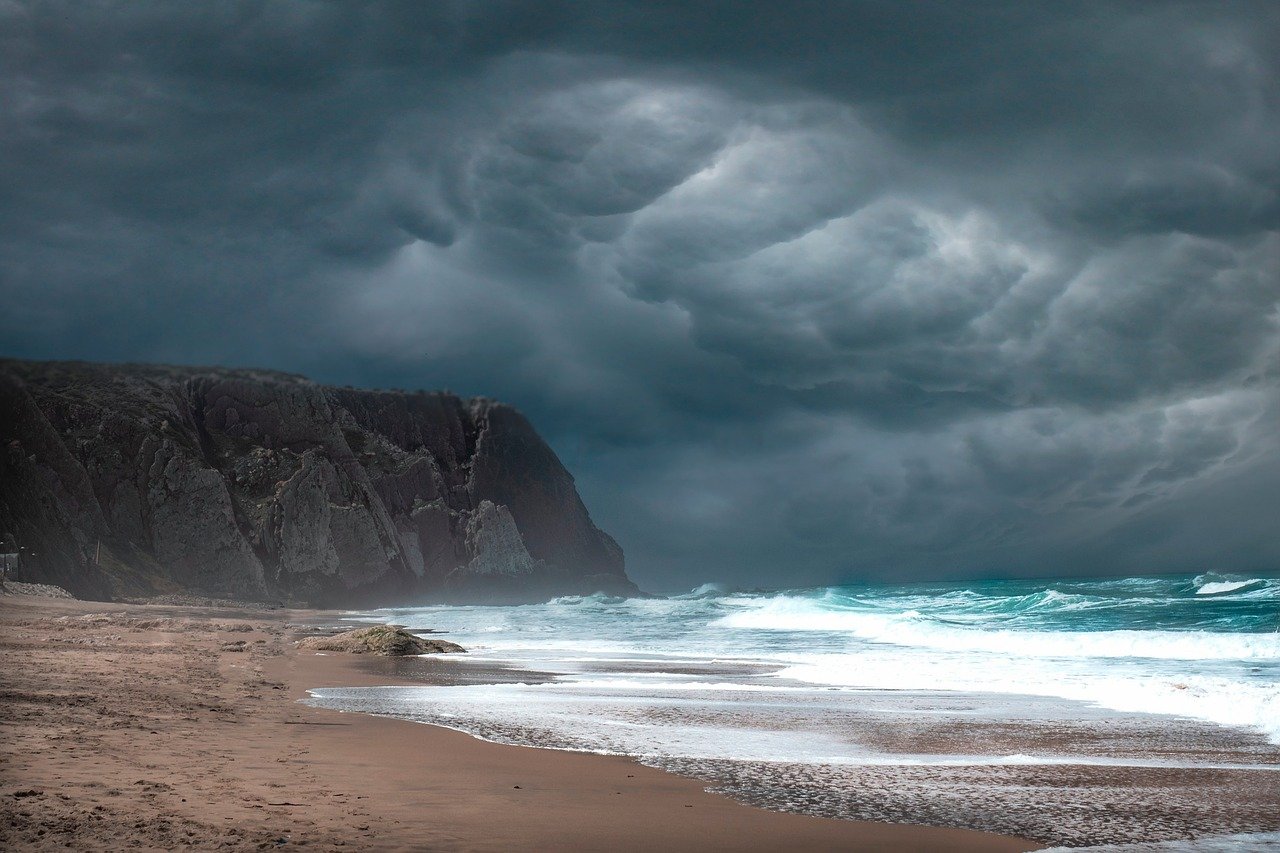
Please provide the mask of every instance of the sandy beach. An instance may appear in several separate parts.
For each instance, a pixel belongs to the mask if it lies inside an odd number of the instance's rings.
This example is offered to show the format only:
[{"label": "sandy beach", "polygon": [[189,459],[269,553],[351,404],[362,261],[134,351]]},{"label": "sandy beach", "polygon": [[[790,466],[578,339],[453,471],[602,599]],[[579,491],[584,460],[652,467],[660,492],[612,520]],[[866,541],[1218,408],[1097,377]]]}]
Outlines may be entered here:
[{"label": "sandy beach", "polygon": [[293,644],[302,626],[338,617],[315,612],[115,604],[14,596],[0,598],[0,644],[7,658],[0,696],[0,843],[7,849],[261,849],[302,844],[311,849],[448,850],[1030,850],[1039,846],[1025,840],[965,830],[823,819],[765,811],[704,791],[702,783],[618,758],[490,744],[450,730],[402,721],[316,709],[298,703],[308,688],[396,683],[352,657],[298,652]]}]

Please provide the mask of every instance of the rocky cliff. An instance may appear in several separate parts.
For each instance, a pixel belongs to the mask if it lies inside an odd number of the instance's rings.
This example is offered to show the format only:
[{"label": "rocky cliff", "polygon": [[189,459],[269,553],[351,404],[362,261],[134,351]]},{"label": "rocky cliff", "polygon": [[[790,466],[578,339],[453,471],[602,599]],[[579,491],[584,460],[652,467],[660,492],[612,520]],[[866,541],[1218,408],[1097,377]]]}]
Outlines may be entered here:
[{"label": "rocky cliff", "polygon": [[633,592],[618,545],[593,524],[566,469],[522,415],[504,404],[441,393],[371,391],[321,386],[300,376],[267,371],[0,360],[0,539],[23,548],[21,580],[58,584],[85,597],[129,597],[181,592],[248,599],[279,599],[335,606],[418,600],[521,601],[565,593]]}]

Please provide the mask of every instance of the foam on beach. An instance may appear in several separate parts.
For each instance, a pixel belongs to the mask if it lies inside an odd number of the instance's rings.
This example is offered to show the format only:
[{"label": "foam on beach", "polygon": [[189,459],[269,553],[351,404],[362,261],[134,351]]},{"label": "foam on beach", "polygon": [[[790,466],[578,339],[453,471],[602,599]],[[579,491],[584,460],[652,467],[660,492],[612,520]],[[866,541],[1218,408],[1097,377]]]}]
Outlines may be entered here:
[{"label": "foam on beach", "polygon": [[[532,606],[395,609],[366,615],[368,619],[444,629],[473,653],[451,667],[504,666],[538,672],[540,677],[489,685],[455,678],[453,687],[316,690],[311,702],[447,726],[496,742],[624,755],[700,778],[742,799],[764,806],[827,816],[940,823],[1019,834],[1059,843],[1122,842],[1280,828],[1267,806],[1280,792],[1280,581],[1209,574],[1193,577],[841,588],[741,594],[711,584],[665,600],[575,595]],[[1207,814],[1203,806],[1234,785],[1248,793]],[[1129,823],[1108,824],[1097,815],[1125,808]]]}]

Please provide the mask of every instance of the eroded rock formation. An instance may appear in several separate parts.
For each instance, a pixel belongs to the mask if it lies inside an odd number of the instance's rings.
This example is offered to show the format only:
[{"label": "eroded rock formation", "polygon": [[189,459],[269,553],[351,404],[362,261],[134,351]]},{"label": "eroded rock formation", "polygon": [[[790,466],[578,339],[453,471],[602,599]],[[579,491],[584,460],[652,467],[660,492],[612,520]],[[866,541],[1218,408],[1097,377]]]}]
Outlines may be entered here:
[{"label": "eroded rock formation", "polygon": [[483,399],[466,400],[444,393],[368,391],[321,386],[299,376],[265,371],[55,362],[0,361],[0,535],[10,535],[24,548],[22,580],[60,584],[83,597],[138,596],[180,592],[343,605],[427,599],[526,601],[560,593],[633,592],[617,543],[593,525],[569,474],[523,416],[508,406]]},{"label": "eroded rock formation", "polygon": [[433,638],[423,638],[408,632],[399,626],[386,625],[351,630],[330,636],[306,638],[298,642],[298,648],[320,651],[332,651],[356,654],[369,654],[383,656],[407,656],[427,654],[460,653],[465,652],[464,648],[454,643]]}]

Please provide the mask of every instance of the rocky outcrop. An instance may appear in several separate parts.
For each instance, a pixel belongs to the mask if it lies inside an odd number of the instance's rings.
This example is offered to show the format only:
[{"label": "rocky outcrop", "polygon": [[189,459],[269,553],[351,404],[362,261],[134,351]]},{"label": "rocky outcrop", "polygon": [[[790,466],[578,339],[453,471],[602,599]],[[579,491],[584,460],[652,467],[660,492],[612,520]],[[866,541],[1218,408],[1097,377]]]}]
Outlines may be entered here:
[{"label": "rocky outcrop", "polygon": [[325,637],[312,637],[299,641],[297,645],[301,649],[387,656],[403,656],[445,653],[461,653],[466,651],[462,646],[446,641],[419,637],[398,626],[386,625],[356,629]]},{"label": "rocky outcrop", "polygon": [[507,405],[441,393],[373,391],[320,386],[300,376],[264,371],[51,362],[0,361],[0,537],[11,536],[23,549],[21,580],[60,584],[81,596],[98,598],[187,593],[255,600],[282,599],[328,606],[416,600],[529,600],[562,593],[633,593],[617,543],[593,525],[568,472],[524,417]]}]

